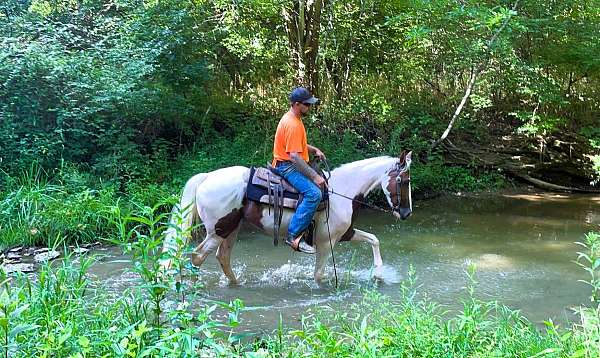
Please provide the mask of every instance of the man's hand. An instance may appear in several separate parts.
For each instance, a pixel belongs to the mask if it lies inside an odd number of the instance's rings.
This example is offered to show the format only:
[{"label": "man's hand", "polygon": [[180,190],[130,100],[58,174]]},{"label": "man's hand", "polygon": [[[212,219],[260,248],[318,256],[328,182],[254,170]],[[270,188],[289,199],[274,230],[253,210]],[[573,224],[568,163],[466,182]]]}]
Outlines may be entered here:
[{"label": "man's hand", "polygon": [[309,153],[310,153],[316,158],[320,160],[325,160],[326,158],[323,152],[318,148],[309,144],[308,147]]},{"label": "man's hand", "polygon": [[315,147],[315,151],[314,156],[318,159],[322,161],[326,159],[326,158],[324,154],[320,149],[316,148]]},{"label": "man's hand", "polygon": [[327,186],[325,179],[321,176],[306,163],[299,153],[291,152],[290,157],[296,168],[299,171],[303,174],[308,178],[312,179],[313,182],[322,189],[325,189]]},{"label": "man's hand", "polygon": [[327,184],[325,180],[322,176],[318,175],[316,175],[313,179],[313,180],[317,186],[318,186],[322,189],[326,189],[327,188]]}]

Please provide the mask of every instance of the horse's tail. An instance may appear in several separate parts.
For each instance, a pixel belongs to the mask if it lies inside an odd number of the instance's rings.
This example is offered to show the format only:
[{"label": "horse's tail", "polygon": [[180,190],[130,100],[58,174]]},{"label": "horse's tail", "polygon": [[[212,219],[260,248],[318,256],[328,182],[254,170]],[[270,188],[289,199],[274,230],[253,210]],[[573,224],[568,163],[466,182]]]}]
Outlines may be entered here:
[{"label": "horse's tail", "polygon": [[[196,203],[196,191],[200,184],[208,177],[208,173],[201,173],[194,176],[188,180],[184,187],[182,196],[179,204],[175,205],[172,210],[169,226],[166,233],[162,251],[171,257],[180,250],[180,244],[186,247],[190,234],[189,229],[199,220],[198,210]],[[161,266],[166,269],[169,269],[171,265],[171,258],[166,258],[161,260]]]}]

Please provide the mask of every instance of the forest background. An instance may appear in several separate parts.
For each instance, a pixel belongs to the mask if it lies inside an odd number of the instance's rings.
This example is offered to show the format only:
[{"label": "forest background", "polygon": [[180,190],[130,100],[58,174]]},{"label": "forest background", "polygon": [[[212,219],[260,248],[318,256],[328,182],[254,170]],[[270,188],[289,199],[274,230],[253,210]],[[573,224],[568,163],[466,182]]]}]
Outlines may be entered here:
[{"label": "forest background", "polygon": [[[13,242],[35,242],[50,235],[96,238],[106,225],[95,214],[97,202],[149,205],[176,194],[191,175],[230,165],[264,165],[271,157],[273,135],[279,118],[287,110],[289,89],[305,84],[322,100],[306,121],[310,142],[322,148],[333,165],[377,155],[396,155],[403,149],[412,149],[416,157],[412,175],[417,197],[441,192],[497,189],[513,178],[535,178],[568,187],[594,189],[600,170],[600,3],[596,1],[319,1],[88,0],[3,0],[0,6],[0,192],[4,247]],[[437,145],[471,83],[475,84],[447,139]],[[88,216],[69,219],[71,210]]]}]

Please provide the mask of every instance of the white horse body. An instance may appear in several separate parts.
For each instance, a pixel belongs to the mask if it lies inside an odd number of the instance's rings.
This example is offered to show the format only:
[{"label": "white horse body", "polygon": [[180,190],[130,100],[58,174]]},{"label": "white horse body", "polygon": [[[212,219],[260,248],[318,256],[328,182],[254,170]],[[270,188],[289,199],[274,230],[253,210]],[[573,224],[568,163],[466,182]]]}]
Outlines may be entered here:
[{"label": "white horse body", "polygon": [[[246,200],[245,193],[251,169],[240,166],[234,166],[196,175],[186,183],[179,208],[186,208],[180,213],[183,220],[181,228],[184,232],[192,225],[197,214],[201,220],[206,230],[206,237],[192,255],[192,263],[199,267],[210,253],[217,250],[217,258],[230,283],[235,284],[237,280],[230,266],[230,256],[243,218],[268,234],[273,234],[274,218],[274,210],[269,210],[268,206]],[[321,281],[326,261],[330,254],[329,237],[333,246],[340,241],[366,241],[372,246],[374,261],[374,277],[381,278],[383,264],[379,249],[379,240],[372,234],[352,228],[353,213],[358,208],[350,198],[362,198],[378,186],[382,186],[391,207],[394,207],[391,191],[396,187],[391,184],[396,178],[390,173],[403,161],[406,173],[410,165],[410,153],[399,158],[381,157],[362,160],[344,165],[332,171],[329,186],[330,190],[341,195],[329,194],[329,233],[327,226],[325,211],[317,212],[314,217],[315,223],[314,243],[316,247],[316,259],[314,277],[317,282]],[[175,230],[169,229],[164,245],[163,251],[176,250]],[[280,235],[285,235],[293,212],[285,208],[280,228]],[[162,266],[169,267],[171,263],[167,259]],[[400,205],[400,194],[396,193],[398,197],[398,208]],[[393,215],[401,217],[395,210]],[[410,202],[410,192],[408,196]]]}]

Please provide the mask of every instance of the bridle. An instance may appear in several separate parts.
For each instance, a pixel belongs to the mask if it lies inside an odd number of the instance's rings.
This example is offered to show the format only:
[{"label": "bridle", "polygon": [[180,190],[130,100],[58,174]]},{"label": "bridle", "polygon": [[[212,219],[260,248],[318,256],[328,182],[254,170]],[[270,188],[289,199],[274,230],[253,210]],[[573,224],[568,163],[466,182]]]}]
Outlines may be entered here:
[{"label": "bridle", "polygon": [[405,161],[402,165],[398,162],[395,167],[396,168],[389,173],[397,172],[395,180],[396,191],[395,195],[396,199],[396,204],[392,206],[394,211],[399,212],[401,208],[401,186],[404,184],[410,184],[410,177],[407,179],[403,179],[401,174],[407,172],[409,167]]}]

